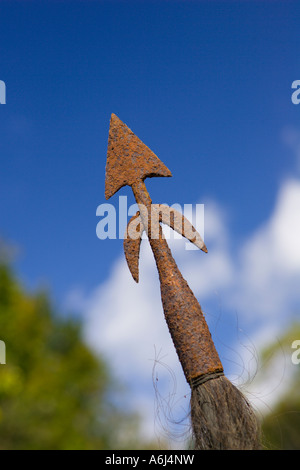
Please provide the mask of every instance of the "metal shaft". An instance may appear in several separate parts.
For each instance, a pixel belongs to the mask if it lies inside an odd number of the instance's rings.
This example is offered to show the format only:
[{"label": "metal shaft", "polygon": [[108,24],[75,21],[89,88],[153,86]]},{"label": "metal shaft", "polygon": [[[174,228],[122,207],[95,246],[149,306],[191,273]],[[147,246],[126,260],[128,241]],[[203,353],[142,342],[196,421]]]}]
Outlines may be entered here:
[{"label": "metal shaft", "polygon": [[178,268],[163,234],[161,226],[159,226],[159,236],[151,239],[151,200],[144,183],[141,179],[132,185],[135,198],[139,206],[144,227],[147,227],[148,236],[159,274],[162,302],[166,321],[174,344],[187,380],[190,384],[201,376],[217,372],[222,372],[223,368],[215,347],[200,305]]}]

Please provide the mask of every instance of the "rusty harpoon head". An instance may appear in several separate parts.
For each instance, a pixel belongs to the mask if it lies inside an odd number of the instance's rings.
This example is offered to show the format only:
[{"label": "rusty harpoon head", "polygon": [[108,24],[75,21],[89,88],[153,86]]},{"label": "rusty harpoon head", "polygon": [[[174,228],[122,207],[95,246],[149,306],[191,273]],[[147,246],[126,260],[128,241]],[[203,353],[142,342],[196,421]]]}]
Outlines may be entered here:
[{"label": "rusty harpoon head", "polygon": [[112,114],[110,122],[106,168],[105,191],[106,200],[112,196],[122,187],[126,185],[132,186],[136,181],[143,181],[148,177],[168,177],[172,176],[171,172],[161,161],[115,114]]}]

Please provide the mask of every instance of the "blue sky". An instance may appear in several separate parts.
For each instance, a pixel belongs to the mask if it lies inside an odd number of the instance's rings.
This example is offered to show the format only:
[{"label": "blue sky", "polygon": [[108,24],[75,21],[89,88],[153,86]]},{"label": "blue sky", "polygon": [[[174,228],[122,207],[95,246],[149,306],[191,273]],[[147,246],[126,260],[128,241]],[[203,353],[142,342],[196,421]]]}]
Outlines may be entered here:
[{"label": "blue sky", "polygon": [[[215,222],[221,212],[227,215],[219,227],[227,233],[226,257],[230,252],[235,266],[242,264],[239,254],[261,233],[260,227],[270,227],[276,218],[276,201],[286,200],[295,193],[283,183],[298,177],[295,149],[290,148],[283,137],[286,133],[299,131],[300,107],[291,103],[291,83],[300,78],[299,1],[124,1],[0,1],[0,8],[0,79],[6,82],[8,104],[0,106],[0,145],[1,165],[0,206],[0,236],[20,248],[15,264],[18,274],[29,288],[48,285],[55,301],[62,307],[70,292],[78,292],[85,301],[69,303],[75,310],[86,303],[88,295],[108,283],[122,257],[122,240],[99,241],[96,236],[96,207],[103,202],[107,142],[110,114],[115,113],[155,152],[173,173],[173,177],[147,180],[146,184],[154,203],[205,203]],[[202,263],[203,255],[185,251],[179,258],[183,270],[185,261]],[[239,302],[227,303],[224,299],[223,314],[244,311]],[[130,188],[124,188],[110,200],[118,207],[118,195],[128,195],[130,204],[134,202]],[[205,239],[209,251],[219,233],[210,228],[207,221],[205,230],[212,235],[211,247],[209,237]],[[241,271],[235,270],[229,292],[233,291]],[[215,308],[210,296],[205,296],[207,308]],[[294,305],[299,305],[299,297],[294,297]],[[193,271],[186,268],[186,277]]]}]

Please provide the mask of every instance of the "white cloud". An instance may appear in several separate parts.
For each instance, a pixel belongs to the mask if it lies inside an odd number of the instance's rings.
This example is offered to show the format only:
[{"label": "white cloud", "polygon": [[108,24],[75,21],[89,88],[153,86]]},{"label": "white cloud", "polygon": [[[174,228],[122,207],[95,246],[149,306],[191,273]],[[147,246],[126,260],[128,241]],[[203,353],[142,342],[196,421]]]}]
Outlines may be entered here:
[{"label": "white cloud", "polygon": [[[171,240],[170,245],[175,258],[184,276],[201,302],[215,298],[217,292],[222,295],[223,311],[237,311],[245,329],[249,328],[250,342],[258,349],[278,336],[282,328],[289,325],[289,317],[295,308],[300,308],[300,250],[298,244],[300,240],[300,180],[288,179],[280,187],[274,210],[269,219],[243,242],[234,257],[229,246],[230,239],[225,213],[220,206],[212,201],[205,206],[205,241],[209,248],[209,254],[184,250],[186,240]],[[98,351],[106,356],[115,375],[128,385],[132,398],[144,418],[144,433],[149,436],[155,432],[155,396],[152,381],[153,366],[158,358],[157,369],[160,391],[166,398],[172,389],[172,377],[176,376],[177,386],[177,412],[182,416],[188,412],[188,400],[182,400],[189,392],[166,325],[161,304],[159,282],[154,260],[148,241],[143,239],[140,260],[140,281],[137,285],[131,277],[124,256],[115,263],[106,282],[85,298],[78,292],[73,294],[85,312],[85,333],[87,341]],[[260,403],[273,404],[283,392],[291,377],[287,368],[287,379],[275,386],[269,377],[256,384],[257,389],[250,387],[251,396],[258,407]],[[253,359],[253,350],[246,347],[239,351],[247,367],[256,363]],[[276,365],[277,377],[283,367],[281,361],[276,357]],[[231,348],[240,348],[237,342]],[[167,368],[159,363],[167,363]],[[174,375],[170,374],[169,367]]]},{"label": "white cloud", "polygon": [[249,321],[269,322],[273,320],[279,327],[286,322],[286,316],[290,313],[292,308],[300,308],[300,295],[299,291],[300,279],[300,252],[299,248],[300,234],[300,182],[296,180],[286,180],[280,188],[274,211],[269,220],[250,237],[244,243],[240,250],[238,263],[236,267],[235,282],[229,292],[231,299],[230,303],[236,307],[242,314],[247,316]]},{"label": "white cloud", "polygon": [[[105,356],[111,367],[113,375],[125,383],[130,391],[135,410],[143,416],[143,432],[146,437],[152,437],[160,434],[161,429],[157,429],[159,424],[155,425],[155,394],[152,375],[155,366],[155,376],[154,381],[161,394],[167,397],[172,387],[172,374],[176,375],[177,388],[181,397],[190,392],[185,381],[164,317],[161,303],[159,282],[153,256],[148,244],[145,239],[142,243],[140,266],[140,283],[136,284],[129,271],[124,257],[117,261],[111,272],[107,282],[97,288],[85,301],[85,337],[89,344],[98,352]],[[182,405],[177,404],[177,409],[182,418]],[[184,400],[187,408],[183,414],[188,412],[188,400]]]}]

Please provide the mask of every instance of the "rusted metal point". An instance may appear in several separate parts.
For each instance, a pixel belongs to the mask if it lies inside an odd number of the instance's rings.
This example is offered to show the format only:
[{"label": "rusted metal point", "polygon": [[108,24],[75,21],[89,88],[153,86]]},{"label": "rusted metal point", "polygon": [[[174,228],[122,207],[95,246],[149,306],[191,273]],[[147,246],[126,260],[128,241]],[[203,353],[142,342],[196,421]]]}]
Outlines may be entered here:
[{"label": "rusted metal point", "polygon": [[205,381],[223,374],[223,368],[213,342],[201,308],[197,300],[178,268],[162,231],[161,223],[167,224],[188,239],[203,251],[207,252],[206,246],[198,232],[183,215],[167,206],[159,204],[153,204],[144,182],[145,178],[159,176],[172,176],[171,172],[160,160],[117,116],[112,114],[110,124],[106,167],[105,196],[107,200],[125,185],[131,186],[139,209],[136,215],[129,221],[124,242],[124,250],[129,269],[135,281],[139,279],[139,256],[142,233],[146,232],[155,258],[160,280],[162,302],[166,321],[187,380],[191,387],[197,386]]}]

